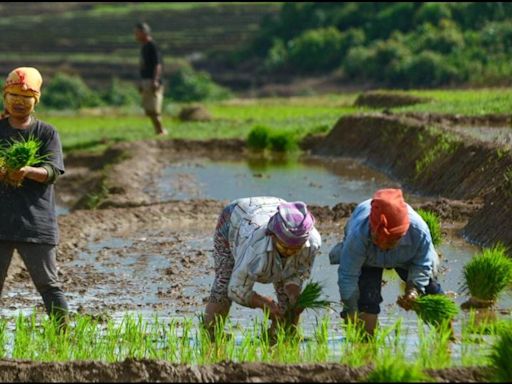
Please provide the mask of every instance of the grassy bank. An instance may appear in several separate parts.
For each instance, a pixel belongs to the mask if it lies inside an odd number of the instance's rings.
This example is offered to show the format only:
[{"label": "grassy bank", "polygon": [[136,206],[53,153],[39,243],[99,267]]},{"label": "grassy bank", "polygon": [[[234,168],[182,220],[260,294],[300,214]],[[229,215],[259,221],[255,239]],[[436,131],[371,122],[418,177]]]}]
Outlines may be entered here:
[{"label": "grassy bank", "polygon": [[[176,118],[182,105],[167,101],[165,105],[164,122],[170,133],[168,139],[185,139],[198,140],[240,138],[245,139],[253,127],[260,125],[279,131],[292,134],[300,138],[312,133],[326,133],[331,129],[339,118],[345,115],[380,110],[353,106],[358,93],[285,98],[237,99],[221,102],[212,102],[202,104],[212,113],[213,119],[207,122],[183,122]],[[153,139],[154,135],[149,119],[145,117],[141,109],[136,107],[125,108],[108,108],[75,112],[59,111],[43,111],[37,114],[42,119],[52,124],[59,130],[65,151],[77,148],[91,148],[110,141]],[[512,109],[512,89],[487,89],[483,90],[452,90],[410,91],[411,94],[428,98],[427,102],[406,107],[390,108],[395,112],[420,112],[445,113],[475,116],[490,114],[509,114]]]}]

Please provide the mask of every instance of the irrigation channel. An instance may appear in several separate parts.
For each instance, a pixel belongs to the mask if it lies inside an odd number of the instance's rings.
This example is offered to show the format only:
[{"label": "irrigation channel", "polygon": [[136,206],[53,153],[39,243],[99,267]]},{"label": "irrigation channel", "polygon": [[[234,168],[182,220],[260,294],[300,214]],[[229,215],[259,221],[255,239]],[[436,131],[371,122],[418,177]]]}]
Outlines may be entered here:
[{"label": "irrigation channel", "polygon": [[[155,208],[159,204],[177,207],[186,217],[190,210],[201,215],[187,223],[172,223],[166,227],[160,222],[119,233],[101,233],[89,238],[75,256],[60,263],[71,311],[85,313],[102,313],[120,323],[126,314],[141,315],[145,321],[152,322],[155,315],[162,321],[193,318],[196,325],[203,310],[213,278],[212,237],[216,216],[223,204],[237,197],[263,195],[280,196],[290,201],[303,200],[309,205],[333,208],[340,203],[356,203],[371,197],[376,189],[387,187],[403,187],[400,183],[354,159],[307,156],[296,159],[269,159],[258,157],[242,158],[228,154],[210,157],[201,154],[171,159],[143,190]],[[345,340],[339,317],[340,308],[337,281],[337,266],[329,265],[328,252],[341,238],[344,221],[333,223],[326,231],[322,230],[321,218],[317,218],[323,239],[322,252],[315,262],[311,279],[322,283],[327,299],[335,303],[332,311],[324,312],[305,311],[301,323],[306,337],[304,343],[308,343],[323,318],[329,321],[329,361],[338,361],[340,357],[340,346]],[[448,222],[443,224],[444,240],[438,251],[441,257],[440,281],[445,290],[455,292],[455,301],[460,304],[467,298],[461,292],[462,268],[480,248],[465,241],[456,233],[461,224]],[[384,277],[382,312],[380,316],[381,327],[391,326],[401,317],[407,346],[413,354],[418,342],[418,321],[415,313],[402,310],[394,302],[404,289],[394,271],[386,271]],[[35,306],[41,310],[40,298],[26,278],[11,279],[3,299],[12,305],[1,307],[0,316],[15,316],[20,312],[30,314]],[[260,312],[234,304],[231,310],[231,321],[240,332],[264,317]],[[506,315],[512,304],[512,296],[506,295],[499,301],[500,315]],[[406,191],[406,200],[413,205],[422,204],[430,199]],[[263,294],[274,295],[271,285],[256,284],[255,290]],[[460,362],[462,344],[453,346],[451,357],[455,363]],[[123,217],[121,211],[138,209],[143,216],[143,206],[136,208],[113,208],[112,216]],[[462,324],[468,313],[461,312],[455,323],[456,333],[461,333]],[[76,214],[60,204],[58,211],[62,219]],[[108,207],[95,212],[109,212]],[[86,215],[87,211],[79,210],[80,215]],[[240,344],[242,337],[237,335]]]}]

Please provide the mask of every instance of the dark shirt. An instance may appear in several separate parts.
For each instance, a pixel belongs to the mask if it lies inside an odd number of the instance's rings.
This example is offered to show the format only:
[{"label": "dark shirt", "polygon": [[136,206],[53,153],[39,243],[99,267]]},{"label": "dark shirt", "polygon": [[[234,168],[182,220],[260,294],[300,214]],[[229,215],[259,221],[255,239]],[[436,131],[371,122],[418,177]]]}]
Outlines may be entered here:
[{"label": "dark shirt", "polygon": [[142,79],[153,79],[154,77],[155,69],[158,64],[162,64],[162,56],[154,41],[150,40],[141,47],[140,68],[140,75]]},{"label": "dark shirt", "polygon": [[[53,184],[41,183],[25,178],[20,187],[14,187],[0,181],[0,241],[9,241],[38,243],[56,245],[59,240],[58,225],[56,216],[54,188]],[[39,151],[39,155],[48,155],[42,164],[33,166],[51,165],[57,173],[64,174],[63,156],[60,138],[55,128],[48,124],[38,120],[34,121],[28,129],[19,129],[13,128],[6,118],[0,120],[0,145],[8,145],[14,140],[27,139],[31,136],[40,140],[42,144]]]}]

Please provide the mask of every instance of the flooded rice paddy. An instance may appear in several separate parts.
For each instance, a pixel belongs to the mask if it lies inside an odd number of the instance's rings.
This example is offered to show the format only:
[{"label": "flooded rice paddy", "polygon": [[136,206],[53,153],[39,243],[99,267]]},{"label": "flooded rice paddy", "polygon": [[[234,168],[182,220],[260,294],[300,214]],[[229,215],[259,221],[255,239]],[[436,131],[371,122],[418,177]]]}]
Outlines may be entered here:
[{"label": "flooded rice paddy", "polygon": [[[74,259],[59,264],[69,282],[73,282],[72,289],[67,289],[66,293],[71,311],[104,313],[120,322],[126,313],[141,314],[149,323],[156,314],[159,319],[192,318],[198,320],[204,308],[214,276],[212,253],[214,220],[210,223],[201,223],[196,230],[193,225],[182,231],[143,229],[123,237],[109,236],[89,243]],[[221,161],[197,158],[173,163],[164,169],[158,182],[146,188],[146,192],[159,200],[193,200],[210,199],[226,201],[250,195],[274,195],[290,200],[302,200],[311,205],[333,206],[341,202],[358,202],[371,197],[376,189],[387,187],[402,187],[398,182],[354,160],[344,159],[330,160],[311,158],[299,162]],[[340,307],[337,280],[337,266],[329,264],[328,255],[330,249],[341,240],[343,227],[327,232],[321,232],[323,241],[321,252],[314,265],[311,279],[322,283],[327,299],[335,303],[329,312],[306,311],[300,320],[306,335],[312,335],[324,315],[330,319],[330,342],[334,355],[338,344],[344,340],[339,315]],[[448,228],[443,244],[438,249],[441,259],[439,280],[445,291],[456,292],[455,301],[459,304],[467,299],[461,290],[462,268],[479,249],[463,240]],[[391,326],[400,317],[407,332],[407,343],[413,347],[418,340],[417,317],[413,312],[405,312],[394,303],[404,289],[395,271],[385,271],[382,293],[384,298],[379,319],[381,326]],[[1,315],[13,316],[19,311],[30,313],[34,306],[42,307],[39,296],[32,287],[25,284],[3,294],[10,299],[19,299],[23,304],[2,308]],[[230,321],[241,329],[247,328],[264,317],[260,311],[247,308],[234,303],[230,313]],[[272,284],[256,284],[255,290],[266,295],[274,296]],[[505,294],[498,303],[498,307],[507,310],[512,306],[512,297]],[[456,333],[460,333],[462,323],[468,313],[461,312],[455,323]],[[422,201],[424,197],[406,194],[408,202]],[[69,214],[69,210],[59,206],[59,215]]]}]

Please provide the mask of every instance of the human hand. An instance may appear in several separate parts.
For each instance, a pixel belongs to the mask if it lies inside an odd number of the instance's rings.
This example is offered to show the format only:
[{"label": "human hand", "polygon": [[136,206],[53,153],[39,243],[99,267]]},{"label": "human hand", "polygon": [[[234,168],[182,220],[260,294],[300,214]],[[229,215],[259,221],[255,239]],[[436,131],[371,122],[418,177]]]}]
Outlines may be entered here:
[{"label": "human hand", "polygon": [[9,172],[5,177],[7,177],[9,181],[13,183],[18,185],[21,184],[25,177],[27,176],[31,169],[28,165],[17,170]]},{"label": "human hand", "polygon": [[418,290],[414,287],[408,286],[406,289],[405,293],[403,296],[399,296],[396,302],[398,305],[407,311],[412,309],[414,303],[419,296],[419,294]]},{"label": "human hand", "polygon": [[268,300],[265,306],[268,310],[269,311],[270,319],[274,322],[278,322],[284,319],[284,312],[279,305],[279,304],[270,298],[267,298]]},{"label": "human hand", "polygon": [[159,88],[160,84],[158,80],[154,80],[152,83],[152,90],[155,91]]}]

